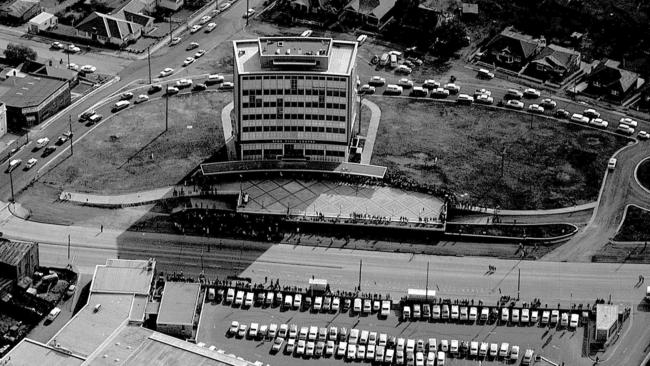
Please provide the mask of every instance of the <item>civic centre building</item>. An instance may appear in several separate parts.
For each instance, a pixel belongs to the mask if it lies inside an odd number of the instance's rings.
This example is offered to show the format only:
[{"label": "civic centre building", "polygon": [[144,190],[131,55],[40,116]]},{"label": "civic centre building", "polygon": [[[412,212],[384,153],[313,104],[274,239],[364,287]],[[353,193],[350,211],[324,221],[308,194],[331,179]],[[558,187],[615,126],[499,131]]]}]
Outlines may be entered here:
[{"label": "civic centre building", "polygon": [[357,110],[356,93],[357,80],[356,65],[357,43],[326,38],[296,37],[265,37],[260,39],[234,41],[234,111],[236,126],[237,151],[241,160],[280,159],[297,159],[342,162],[348,159],[348,147],[353,136]]}]

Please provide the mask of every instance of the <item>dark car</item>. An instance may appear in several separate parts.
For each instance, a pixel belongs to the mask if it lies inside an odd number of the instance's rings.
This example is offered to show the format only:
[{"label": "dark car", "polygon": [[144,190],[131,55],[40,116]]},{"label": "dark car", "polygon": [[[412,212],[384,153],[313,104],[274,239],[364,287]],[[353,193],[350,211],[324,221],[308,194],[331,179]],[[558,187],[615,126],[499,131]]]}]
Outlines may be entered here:
[{"label": "dark car", "polygon": [[558,118],[564,119],[568,119],[569,118],[571,114],[567,111],[563,109],[560,109],[555,112],[554,116]]},{"label": "dark car", "polygon": [[192,91],[203,91],[207,89],[207,86],[204,84],[196,84],[192,89]]},{"label": "dark car", "polygon": [[346,298],[344,301],[342,308],[342,312],[347,312],[350,308],[351,304],[351,300],[350,298]]},{"label": "dark car", "polygon": [[466,355],[469,349],[469,343],[466,341],[462,341],[460,345],[460,354],[462,355]]},{"label": "dark car", "polygon": [[42,154],[42,157],[45,157],[53,153],[56,149],[56,147],[54,146],[47,146],[44,150]]},{"label": "dark car", "polygon": [[65,143],[66,141],[67,143],[68,137],[64,135],[63,135],[61,136],[60,136],[56,142],[57,145],[61,145]]},{"label": "dark car", "polygon": [[164,88],[160,85],[154,84],[153,86],[152,84],[148,90],[148,94],[152,94],[162,90]]},{"label": "dark car", "polygon": [[88,118],[97,113],[93,110],[90,110],[83,113],[79,116],[79,121],[82,122],[88,120]]}]

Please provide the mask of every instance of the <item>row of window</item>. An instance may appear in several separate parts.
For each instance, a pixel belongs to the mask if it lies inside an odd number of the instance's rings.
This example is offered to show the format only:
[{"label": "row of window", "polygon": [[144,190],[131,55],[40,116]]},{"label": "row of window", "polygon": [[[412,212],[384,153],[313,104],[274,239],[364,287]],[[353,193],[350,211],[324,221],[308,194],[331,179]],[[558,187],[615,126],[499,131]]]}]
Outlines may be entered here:
[{"label": "row of window", "polygon": [[346,116],[329,115],[315,114],[279,114],[246,114],[242,115],[242,121],[257,120],[284,120],[320,120],[329,121],[346,122]]},{"label": "row of window", "polygon": [[[345,109],[347,104],[341,103],[320,103],[315,101],[311,102],[290,102],[286,101],[288,102],[284,102],[284,107],[305,108],[316,108],[339,109]],[[277,107],[278,102],[264,102],[260,99],[256,99],[254,103],[242,103],[242,108],[254,108],[273,107]]]},{"label": "row of window", "polygon": [[346,90],[314,89],[300,89],[296,88],[286,89],[242,89],[242,96],[257,95],[308,95],[306,96],[315,95],[319,95],[337,97],[346,97],[347,95]]},{"label": "row of window", "polygon": [[258,75],[254,76],[243,76],[242,79],[246,81],[251,80],[316,80],[327,81],[346,82],[347,79],[342,77],[323,76],[303,75]]},{"label": "row of window", "polygon": [[[304,149],[304,156],[324,156],[341,157],[345,156],[345,151],[322,150]],[[242,153],[244,157],[261,156],[263,151],[260,149],[251,149],[249,150],[244,150]],[[272,151],[268,150],[264,150],[264,152],[267,157],[271,156],[282,155],[283,152],[280,150],[274,150]]]},{"label": "row of window", "polygon": [[242,128],[243,133],[250,132],[311,132],[330,133],[345,134],[345,128],[328,127],[314,126],[247,126]]}]

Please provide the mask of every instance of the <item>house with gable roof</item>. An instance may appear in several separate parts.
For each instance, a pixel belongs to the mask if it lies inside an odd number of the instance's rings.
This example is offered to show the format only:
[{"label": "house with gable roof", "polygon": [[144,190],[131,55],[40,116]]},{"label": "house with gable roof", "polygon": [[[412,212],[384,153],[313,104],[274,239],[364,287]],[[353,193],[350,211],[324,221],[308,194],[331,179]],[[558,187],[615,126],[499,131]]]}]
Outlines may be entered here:
[{"label": "house with gable roof", "polygon": [[621,102],[628,98],[631,94],[639,90],[645,84],[645,80],[639,77],[637,73],[621,68],[619,61],[608,59],[599,62],[585,78],[587,85],[584,94],[603,97],[612,101]]},{"label": "house with gable roof", "polygon": [[546,42],[544,38],[536,39],[529,35],[520,33],[511,26],[509,26],[492,39],[485,47],[486,51],[481,58],[481,61],[514,71],[520,71],[546,46]]},{"label": "house with gable roof", "polygon": [[154,18],[143,13],[146,9],[146,4],[139,0],[132,0],[123,7],[113,12],[113,14],[106,14],[98,12],[94,12],[76,26],[77,35],[104,44],[111,44],[119,46],[123,46],[138,39],[141,35],[153,29]]},{"label": "house with gable roof", "polygon": [[381,29],[392,17],[393,10],[397,0],[351,0],[344,8],[344,17],[349,20],[356,22],[359,25],[365,25],[373,29]]},{"label": "house with gable roof", "polygon": [[551,80],[559,82],[576,71],[580,68],[581,58],[580,52],[567,48],[552,44],[543,48],[532,60],[526,68],[525,73],[533,77],[544,80]]}]

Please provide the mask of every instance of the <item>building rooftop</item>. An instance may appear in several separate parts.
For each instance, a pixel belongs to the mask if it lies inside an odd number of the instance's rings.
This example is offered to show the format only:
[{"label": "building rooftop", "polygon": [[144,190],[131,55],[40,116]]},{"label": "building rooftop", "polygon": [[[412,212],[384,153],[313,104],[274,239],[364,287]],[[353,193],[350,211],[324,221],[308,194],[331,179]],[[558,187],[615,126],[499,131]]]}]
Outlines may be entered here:
[{"label": "building rooftop", "polygon": [[[356,58],[357,48],[357,42],[334,40],[327,38],[296,37],[265,37],[260,39],[233,41],[235,64],[239,74],[267,72],[276,73],[303,71],[313,73],[344,75],[350,74]],[[278,66],[285,58],[288,68],[284,68],[269,66],[264,66],[262,58],[273,58],[273,65]],[[327,64],[316,68],[309,68],[317,65],[317,62],[327,62]]]},{"label": "building rooftop", "polygon": [[149,269],[146,261],[128,260],[107,260],[107,265],[97,265],[92,284],[91,292],[96,293],[100,293],[104,292],[109,293],[148,294],[153,280],[154,271]]},{"label": "building rooftop", "polygon": [[54,15],[46,12],[42,12],[32,18],[29,22],[31,23],[40,24],[48,20],[53,17],[54,17]]},{"label": "building rooftop", "polygon": [[12,266],[16,266],[20,261],[30,250],[36,244],[29,242],[17,242],[5,240],[0,240],[0,263],[4,263]]},{"label": "building rooftop", "polygon": [[599,330],[609,330],[613,324],[617,322],[618,318],[618,305],[598,304],[596,308],[596,328]]},{"label": "building rooftop", "polygon": [[[44,77],[38,77],[30,75],[22,77],[10,77],[0,84],[0,93],[2,93],[0,100],[9,106],[19,108],[32,107],[37,106],[43,102],[62,87],[68,83],[62,80]],[[1,90],[6,90],[3,94]]]},{"label": "building rooftop", "polygon": [[51,347],[27,338],[25,338],[14,347],[10,352],[10,357],[6,358],[11,360],[5,365],[10,366],[32,366],[37,365],[60,366],[79,366],[83,364],[84,359],[80,357],[56,350]]},{"label": "building rooftop", "polygon": [[157,324],[193,325],[196,312],[197,302],[201,287],[199,283],[177,282],[166,282],[164,287],[163,294],[157,320]]}]

